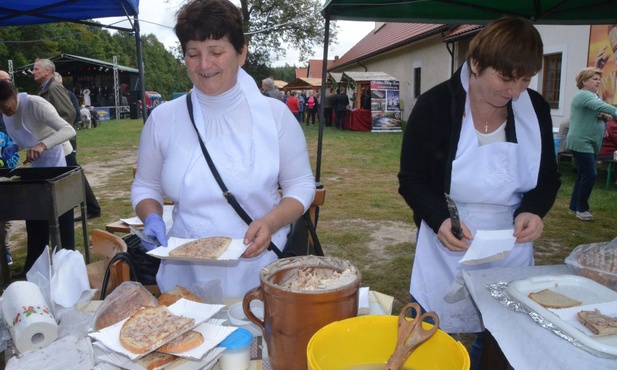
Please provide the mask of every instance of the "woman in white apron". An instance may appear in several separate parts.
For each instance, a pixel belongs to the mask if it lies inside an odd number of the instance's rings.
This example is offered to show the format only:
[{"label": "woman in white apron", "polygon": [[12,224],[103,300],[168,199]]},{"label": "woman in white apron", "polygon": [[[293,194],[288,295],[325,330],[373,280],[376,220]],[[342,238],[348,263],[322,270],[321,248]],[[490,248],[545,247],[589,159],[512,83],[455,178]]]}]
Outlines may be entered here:
[{"label": "woman in white apron", "polygon": [[[550,107],[537,92],[527,89],[530,79],[542,67],[542,40],[530,21],[507,17],[487,25],[470,43],[466,62],[450,79],[421,95],[411,114],[402,144],[399,192],[414,211],[414,218],[419,228],[410,287],[412,298],[420,303],[424,309],[438,312],[441,330],[451,333],[477,333],[483,330],[481,318],[462,281],[462,271],[505,266],[529,266],[533,264],[532,242],[541,236],[543,228],[542,218],[553,205],[560,183],[554,153]],[[463,265],[459,263],[477,230],[496,230],[513,229],[517,244],[505,259],[475,266]],[[458,206],[464,239],[460,240],[452,233],[450,217],[444,193],[449,193]],[[472,368],[478,364],[479,354],[472,353]]]},{"label": "woman in white apron", "polygon": [[[188,73],[194,85],[193,91],[185,97],[162,104],[152,113],[145,124],[140,143],[136,176],[132,188],[132,202],[137,214],[144,222],[144,233],[154,236],[165,246],[168,236],[187,238],[226,236],[252,243],[237,262],[210,263],[163,260],[156,277],[161,292],[180,285],[190,289],[196,282],[219,288],[223,297],[243,297],[246,291],[259,285],[259,271],[278,257],[267,249],[271,241],[280,248],[284,247],[289,224],[309,208],[315,193],[315,186],[302,129],[285,104],[279,100],[265,97],[260,93],[254,80],[240,68],[245,61],[246,53],[240,14],[234,3],[226,2],[189,2],[179,11],[176,29],[185,57]],[[224,183],[253,220],[249,227],[227,202],[214,178],[201,150],[195,129],[191,123],[185,99],[191,99],[195,125]],[[161,217],[164,195],[174,201],[173,226],[165,225]],[[278,192],[279,185],[283,193],[282,199]],[[166,226],[171,226],[167,236]]]},{"label": "woman in white apron", "polygon": [[[61,118],[54,107],[43,98],[25,93],[18,93],[15,87],[8,81],[0,81],[0,105],[7,132],[15,144],[11,150],[19,150],[27,148],[27,152],[25,162],[29,162],[31,167],[61,167],[66,166],[65,156],[72,152],[72,148],[68,140],[74,137],[76,133],[72,126]],[[26,225],[28,237],[28,252],[23,273],[17,273],[20,275],[28,271],[49,242],[49,227],[47,221],[26,221]],[[74,232],[73,213],[70,211],[59,217],[62,248],[74,249]]]}]

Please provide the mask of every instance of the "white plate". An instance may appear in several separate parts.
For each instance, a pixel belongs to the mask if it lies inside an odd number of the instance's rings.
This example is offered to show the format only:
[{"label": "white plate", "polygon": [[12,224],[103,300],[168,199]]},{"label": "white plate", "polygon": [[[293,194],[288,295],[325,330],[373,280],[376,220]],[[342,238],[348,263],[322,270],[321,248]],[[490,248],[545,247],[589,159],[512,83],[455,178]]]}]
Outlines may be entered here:
[{"label": "white plate", "polygon": [[539,314],[552,323],[561,330],[577,340],[582,344],[597,351],[617,356],[617,335],[601,336],[591,336],[586,332],[577,328],[566,320],[562,319],[557,313],[542,306],[528,297],[529,293],[537,292],[547,288],[582,302],[582,306],[578,306],[580,310],[591,310],[595,307],[601,307],[603,303],[617,301],[617,292],[610,289],[590,279],[575,275],[544,275],[511,282],[508,286],[508,293],[514,298],[531,310]]},{"label": "white plate", "polygon": [[249,246],[244,244],[242,239],[233,239],[225,251],[217,260],[210,259],[183,257],[174,257],[169,255],[169,252],[176,248],[177,248],[184,244],[198,239],[187,239],[173,237],[169,238],[167,247],[158,247],[148,252],[149,255],[162,259],[202,262],[226,262],[239,260],[239,258]]}]

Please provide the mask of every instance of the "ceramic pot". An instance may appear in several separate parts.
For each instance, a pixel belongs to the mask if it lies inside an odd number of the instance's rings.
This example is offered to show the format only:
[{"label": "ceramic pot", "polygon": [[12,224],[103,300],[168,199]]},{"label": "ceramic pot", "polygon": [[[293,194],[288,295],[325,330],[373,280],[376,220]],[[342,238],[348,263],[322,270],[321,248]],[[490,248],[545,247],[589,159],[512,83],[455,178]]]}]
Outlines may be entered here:
[{"label": "ceramic pot", "polygon": [[[310,338],[321,328],[333,322],[357,316],[361,275],[358,269],[345,260],[330,257],[302,256],[278,260],[263,268],[260,274],[260,286],[248,291],[243,300],[243,309],[247,318],[261,328],[267,345],[270,364],[273,370],[307,369],[306,349]],[[288,281],[307,271],[329,276],[336,272],[341,273],[347,270],[347,277],[339,281],[331,280],[330,287],[311,290],[288,288]],[[254,300],[264,301],[264,317],[262,321],[251,312],[250,303]]]}]

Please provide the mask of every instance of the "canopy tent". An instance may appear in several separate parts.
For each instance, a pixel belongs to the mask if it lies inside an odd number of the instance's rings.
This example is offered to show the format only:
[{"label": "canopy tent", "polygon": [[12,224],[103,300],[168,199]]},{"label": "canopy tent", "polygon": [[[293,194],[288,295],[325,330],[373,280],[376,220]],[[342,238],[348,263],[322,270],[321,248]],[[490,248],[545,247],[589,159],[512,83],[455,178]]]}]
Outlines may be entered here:
[{"label": "canopy tent", "polygon": [[[129,32],[134,32],[136,40],[136,48],[139,72],[140,90],[142,101],[144,101],[145,86],[139,24],[138,20],[139,6],[139,0],[40,0],[36,1],[10,0],[3,0],[0,4],[0,26],[14,26],[61,22],[71,22]],[[89,21],[89,19],[112,17],[127,16],[133,28],[126,28],[109,25],[104,25]],[[146,114],[144,105],[142,114],[145,120]]]},{"label": "canopy tent", "polygon": [[[401,22],[448,24],[485,24],[504,15],[518,16],[529,19],[533,22],[539,24],[586,25],[597,24],[617,24],[617,3],[613,0],[428,0],[327,0],[321,12],[326,21],[324,43],[322,81],[326,81],[329,38],[329,25],[331,20]],[[320,175],[323,128],[323,118],[320,118],[316,171],[316,181],[319,181]],[[325,99],[325,82],[322,86],[321,97]]]},{"label": "canopy tent", "polygon": [[319,78],[299,77],[301,78],[297,78],[285,85],[283,89],[286,91],[295,90],[312,90],[314,91],[320,88],[322,80]]}]

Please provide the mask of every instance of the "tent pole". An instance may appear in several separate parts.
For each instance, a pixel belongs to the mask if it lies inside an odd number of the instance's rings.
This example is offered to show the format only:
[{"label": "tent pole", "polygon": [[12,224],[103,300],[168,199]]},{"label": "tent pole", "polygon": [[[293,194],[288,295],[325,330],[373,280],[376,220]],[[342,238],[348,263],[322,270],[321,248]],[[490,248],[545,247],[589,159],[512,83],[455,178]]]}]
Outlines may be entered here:
[{"label": "tent pole", "polygon": [[138,17],[136,14],[134,17],[134,25],[136,44],[137,60],[138,64],[139,76],[141,104],[142,108],[142,118],[145,124],[147,118],[146,114],[145,91],[144,70],[143,57],[142,52],[140,32]]},{"label": "tent pole", "polygon": [[326,79],[328,55],[329,31],[330,18],[329,13],[325,16],[325,28],[322,73],[321,79],[322,79],[320,96],[319,115],[319,120],[318,143],[316,163],[316,171],[315,180],[318,184],[320,181],[321,164],[322,150],[322,145],[324,125],[324,110],[326,86]]}]

